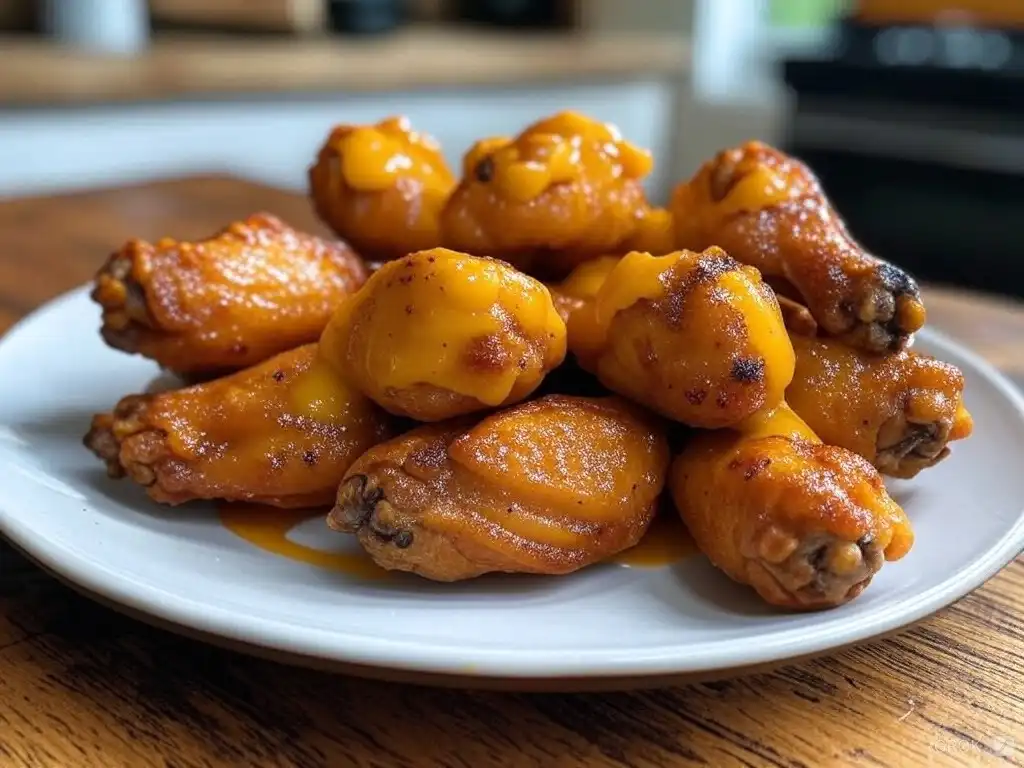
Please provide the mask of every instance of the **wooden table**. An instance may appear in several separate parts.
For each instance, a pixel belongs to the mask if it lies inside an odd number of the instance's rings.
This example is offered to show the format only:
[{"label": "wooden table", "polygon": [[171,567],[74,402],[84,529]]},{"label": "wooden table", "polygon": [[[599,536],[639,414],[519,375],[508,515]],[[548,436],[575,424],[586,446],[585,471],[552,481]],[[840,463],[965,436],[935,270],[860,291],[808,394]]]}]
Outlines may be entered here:
[{"label": "wooden table", "polygon": [[[899,636],[747,678],[634,693],[564,695],[461,692],[363,680],[288,667],[210,647],[129,619],[79,596],[0,544],[0,767],[81,768],[243,766],[275,767],[436,765],[481,768],[488,766],[851,765],[880,766],[1024,764],[1024,559],[1019,559],[971,596]],[[0,329],[59,292],[87,280],[106,253],[128,235],[197,237],[260,208],[273,211],[300,228],[319,230],[305,201],[299,196],[228,178],[201,178],[57,197],[0,203]],[[1007,302],[934,290],[927,296],[932,323],[961,338],[1009,372],[1024,375],[1024,307]]]}]

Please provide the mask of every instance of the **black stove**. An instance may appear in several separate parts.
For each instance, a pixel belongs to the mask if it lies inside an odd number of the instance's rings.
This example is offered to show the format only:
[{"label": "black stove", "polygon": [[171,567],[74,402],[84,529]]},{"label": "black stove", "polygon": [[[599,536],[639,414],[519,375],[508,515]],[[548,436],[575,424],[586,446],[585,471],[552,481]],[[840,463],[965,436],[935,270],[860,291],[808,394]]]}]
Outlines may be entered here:
[{"label": "black stove", "polygon": [[825,56],[784,62],[784,79],[795,95],[796,108],[783,141],[786,149],[812,166],[856,237],[873,251],[908,268],[923,281],[954,284],[1024,297],[1024,32],[947,26],[874,27],[848,22],[842,24],[834,48]]}]

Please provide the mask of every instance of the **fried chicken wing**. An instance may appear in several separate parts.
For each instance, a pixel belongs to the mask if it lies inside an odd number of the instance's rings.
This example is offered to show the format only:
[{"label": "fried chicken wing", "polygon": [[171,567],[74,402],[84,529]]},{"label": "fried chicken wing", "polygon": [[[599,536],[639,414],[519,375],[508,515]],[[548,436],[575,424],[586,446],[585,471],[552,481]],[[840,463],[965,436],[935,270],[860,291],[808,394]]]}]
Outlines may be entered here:
[{"label": "fried chicken wing", "polygon": [[884,474],[901,478],[910,478],[948,456],[950,442],[968,437],[972,430],[971,416],[963,404],[964,377],[954,365],[906,350],[883,356],[872,355],[852,348],[834,339],[810,337],[792,332],[791,338],[796,354],[795,374],[785,396],[792,407],[826,443],[843,447],[864,457]]},{"label": "fried chicken wing", "polygon": [[912,546],[913,534],[904,511],[889,496],[877,471],[864,458],[842,448],[826,445],[784,404],[770,412],[757,414],[738,428],[696,434],[674,461],[668,479],[674,503],[701,551],[734,581],[751,586],[768,604],[793,609],[820,609],[844,604],[862,592],[885,561],[900,560]]},{"label": "fried chicken wing", "polygon": [[282,507],[303,507],[330,504],[347,469],[358,456],[393,433],[389,417],[366,398],[345,386],[322,361],[316,359],[317,344],[310,344],[280,354],[256,366],[219,379],[178,390],[149,395],[133,395],[123,398],[112,412],[96,415],[83,443],[106,463],[110,477],[128,477],[146,488],[148,495],[157,502],[175,506],[197,498],[253,502]]},{"label": "fried chicken wing", "polygon": [[333,129],[309,170],[310,193],[316,210],[321,219],[369,260],[384,261],[441,245],[439,219],[441,210],[456,184],[456,178],[449,168],[436,141],[429,135],[415,131],[406,117],[390,117],[374,125],[341,125]]},{"label": "fried chicken wing", "polygon": [[102,308],[102,336],[111,347],[131,353],[138,353],[179,374],[206,377],[248,367],[291,348],[317,340],[335,308],[366,281],[366,270],[360,258],[343,243],[331,242],[296,231],[269,214],[260,213],[230,225],[204,241],[182,242],[167,238],[151,243],[135,238],[111,255],[96,277],[92,297]]},{"label": "fried chicken wing", "polygon": [[661,423],[636,406],[614,397],[588,398],[548,396],[492,414],[477,422],[466,418],[424,426],[368,451],[349,470],[328,521],[333,529],[355,534],[368,554],[383,568],[413,572],[436,581],[466,580],[491,571],[567,574],[636,545],[653,518],[670,456]]},{"label": "fried chicken wing", "polygon": [[625,253],[625,242],[640,235],[640,227],[649,241],[665,223],[664,216],[651,214],[640,182],[652,171],[651,154],[625,141],[615,127],[573,112],[562,112],[532,124],[515,138],[489,138],[475,144],[464,158],[463,177],[442,211],[441,226],[445,245],[454,249],[501,258],[530,273],[556,280],[582,261],[607,253]]},{"label": "fried chicken wing", "polygon": [[336,312],[321,340],[321,349],[355,387],[392,413],[424,421],[438,421],[458,415],[511,404],[525,399],[566,356],[566,329],[545,286],[501,261],[440,249],[415,253],[384,265],[370,277],[363,289]]},{"label": "fried chicken wing", "polygon": [[[771,407],[780,402],[793,374],[794,357],[775,294],[754,268],[742,265],[716,247],[700,253],[682,251],[659,257],[637,252],[629,253],[610,270],[595,297],[569,314],[569,346],[584,368],[592,370],[606,387],[677,421],[695,427],[714,428],[732,425],[761,409]],[[601,270],[596,266],[589,277],[598,281]]]},{"label": "fried chicken wing", "polygon": [[911,334],[924,326],[925,312],[916,283],[905,271],[868,253],[853,239],[808,166],[760,142],[750,142],[722,152],[703,165],[691,180],[676,187],[671,204],[678,248],[700,249],[717,244],[741,262],[757,267],[766,278],[777,279],[792,288],[827,334],[845,338],[851,345],[876,353],[904,348]]},{"label": "fried chicken wing", "polygon": [[676,251],[674,219],[670,211],[662,208],[651,208],[641,212],[637,222],[637,227],[632,236],[625,241],[617,251],[620,256],[631,251],[638,251],[650,253],[654,255],[665,255]]},{"label": "fried chicken wing", "polygon": [[571,315],[595,299],[608,276],[621,259],[621,256],[605,255],[582,263],[560,282],[546,284],[552,296],[556,307],[563,320],[568,326]]}]

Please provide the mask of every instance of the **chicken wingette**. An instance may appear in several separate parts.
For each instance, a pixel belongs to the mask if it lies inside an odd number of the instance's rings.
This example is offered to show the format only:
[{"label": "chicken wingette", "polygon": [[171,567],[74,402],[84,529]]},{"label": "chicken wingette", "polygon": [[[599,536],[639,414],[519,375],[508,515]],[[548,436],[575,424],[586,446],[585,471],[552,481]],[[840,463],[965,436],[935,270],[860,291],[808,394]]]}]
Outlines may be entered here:
[{"label": "chicken wingette", "polygon": [[663,424],[641,409],[616,397],[586,398],[554,395],[523,403],[476,420],[470,417],[423,426],[369,450],[349,470],[328,520],[332,528],[355,535],[366,552],[383,568],[412,572],[436,581],[457,581],[490,572],[568,574],[637,544],[655,515],[669,457]]},{"label": "chicken wingette", "polygon": [[365,282],[368,273],[360,258],[343,243],[327,241],[294,230],[272,215],[261,213],[231,224],[204,241],[188,242],[165,238],[152,243],[133,238],[111,255],[96,276],[92,297],[102,308],[102,336],[111,347],[150,358],[167,370],[198,380],[251,366],[279,353],[318,339],[335,308]]},{"label": "chicken wingette", "polygon": [[317,344],[309,344],[276,356],[260,364],[225,377],[173,391],[126,396],[108,413],[96,415],[83,442],[106,463],[110,477],[128,477],[145,488],[150,498],[173,506],[197,499],[253,502],[291,508],[331,504],[348,467],[365,451],[394,433],[389,416],[333,374],[317,357]]}]

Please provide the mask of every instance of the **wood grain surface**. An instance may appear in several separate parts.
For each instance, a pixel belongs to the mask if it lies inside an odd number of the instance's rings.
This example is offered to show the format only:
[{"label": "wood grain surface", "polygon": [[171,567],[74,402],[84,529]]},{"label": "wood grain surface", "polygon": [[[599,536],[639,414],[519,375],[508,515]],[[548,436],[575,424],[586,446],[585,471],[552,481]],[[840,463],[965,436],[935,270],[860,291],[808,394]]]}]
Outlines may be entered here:
[{"label": "wood grain surface", "polygon": [[496,86],[543,82],[575,82],[588,79],[616,79],[655,76],[681,77],[690,62],[689,42],[676,35],[626,34],[609,35],[504,33],[492,30],[413,26],[380,38],[343,37],[287,38],[176,33],[163,33],[142,53],[128,60],[78,51],[49,40],[34,38],[0,37],[3,65],[0,69],[0,104],[6,106],[94,104],[181,98],[202,99],[234,94],[253,94],[345,91],[358,92],[436,87]]},{"label": "wood grain surface", "polygon": [[[381,682],[291,667],[230,652],[145,625],[79,596],[0,543],[0,766],[60,768],[394,766],[434,765],[467,768],[494,766],[809,766],[1024,765],[1024,560],[1019,559],[975,593],[905,633],[826,657],[736,679],[632,693],[562,695],[456,691]],[[84,194],[0,203],[0,328],[42,302],[88,279],[106,253],[128,236],[201,237],[226,222],[263,208],[301,227],[321,231],[303,198],[230,178],[195,178]],[[1006,301],[933,290],[927,296],[932,324],[960,338],[1008,371],[1024,375],[1024,308]]]}]

